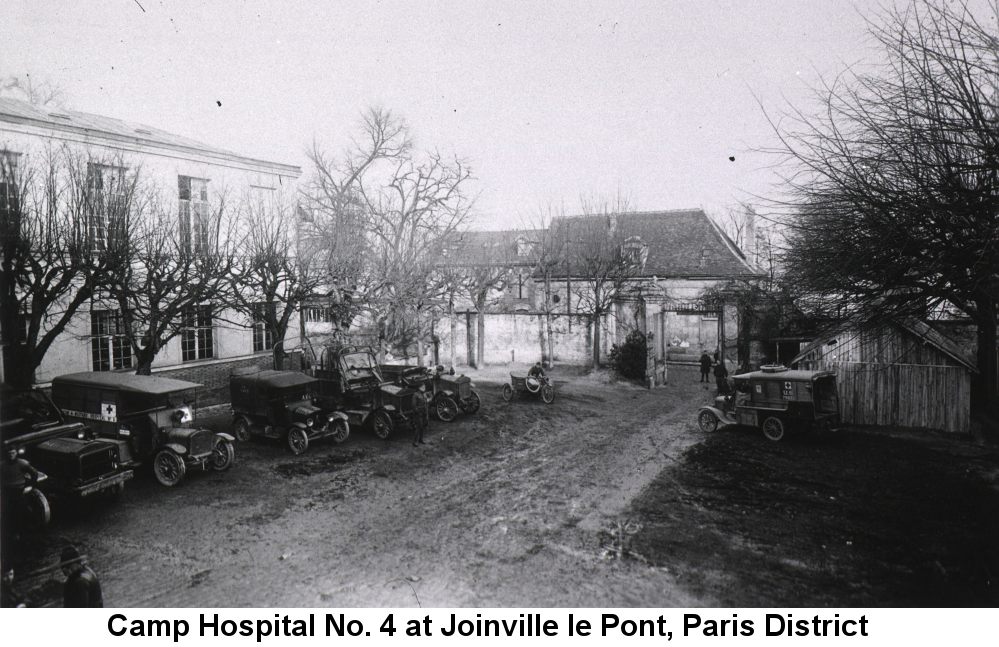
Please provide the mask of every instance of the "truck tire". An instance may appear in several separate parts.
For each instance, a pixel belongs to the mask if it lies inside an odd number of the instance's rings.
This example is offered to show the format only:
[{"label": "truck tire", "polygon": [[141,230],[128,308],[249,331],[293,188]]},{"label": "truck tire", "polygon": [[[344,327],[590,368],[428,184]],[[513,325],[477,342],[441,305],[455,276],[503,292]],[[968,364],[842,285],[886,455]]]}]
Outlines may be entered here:
[{"label": "truck tire", "polygon": [[163,485],[167,487],[173,487],[182,481],[186,473],[186,466],[183,459],[172,450],[165,448],[155,454],[153,461],[153,469],[156,479]]}]

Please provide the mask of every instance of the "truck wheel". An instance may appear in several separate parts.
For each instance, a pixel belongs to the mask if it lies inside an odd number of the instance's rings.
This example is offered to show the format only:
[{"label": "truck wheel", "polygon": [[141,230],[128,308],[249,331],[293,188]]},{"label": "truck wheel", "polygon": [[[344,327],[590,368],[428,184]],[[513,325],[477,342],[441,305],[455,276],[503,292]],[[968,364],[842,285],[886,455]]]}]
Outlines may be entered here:
[{"label": "truck wheel", "polygon": [[214,444],[210,461],[211,466],[214,471],[222,472],[227,470],[232,467],[234,461],[235,453],[233,444],[228,440],[224,438],[217,438]]},{"label": "truck wheel", "polygon": [[293,454],[297,455],[301,454],[307,450],[309,442],[307,433],[299,427],[293,426],[287,433],[286,440],[288,448]]},{"label": "truck wheel", "polygon": [[502,392],[502,396],[505,401],[510,402],[513,398],[514,393],[512,388],[510,384],[504,384]]},{"label": "truck wheel", "polygon": [[49,503],[46,496],[40,491],[33,488],[24,495],[23,501],[25,521],[28,528],[33,531],[41,531],[47,526],[51,518],[51,511]]},{"label": "truck wheel", "polygon": [[338,444],[343,442],[349,437],[349,424],[347,420],[337,418],[330,423],[333,427],[332,439],[333,437],[334,442]]},{"label": "truck wheel", "polygon": [[718,427],[718,419],[713,412],[706,410],[700,413],[698,417],[698,424],[701,431],[708,433],[716,431]]},{"label": "truck wheel", "polygon": [[779,441],[785,436],[785,425],[779,418],[773,417],[768,417],[763,423],[762,429],[765,436],[772,441]]},{"label": "truck wheel", "polygon": [[439,419],[445,422],[452,422],[457,415],[458,409],[456,402],[451,398],[447,396],[442,396],[437,400],[436,407],[436,412]]},{"label": "truck wheel", "polygon": [[153,463],[153,468],[156,479],[163,485],[167,487],[172,487],[179,483],[184,477],[186,473],[186,466],[182,458],[170,449],[162,449],[154,456]]},{"label": "truck wheel", "polygon": [[547,404],[553,403],[555,396],[555,391],[553,386],[549,384],[546,384],[541,387],[541,391],[540,389],[542,400]]},{"label": "truck wheel", "polygon": [[477,413],[481,406],[481,402],[477,393],[473,389],[466,400],[465,411],[468,414],[473,414]]},{"label": "truck wheel", "polygon": [[250,426],[246,418],[240,417],[234,420],[232,427],[233,434],[239,442],[244,442],[250,439]]},{"label": "truck wheel", "polygon": [[387,412],[383,411],[377,411],[372,414],[372,429],[376,437],[382,440],[388,439],[392,432],[393,428],[393,424],[391,418]]}]

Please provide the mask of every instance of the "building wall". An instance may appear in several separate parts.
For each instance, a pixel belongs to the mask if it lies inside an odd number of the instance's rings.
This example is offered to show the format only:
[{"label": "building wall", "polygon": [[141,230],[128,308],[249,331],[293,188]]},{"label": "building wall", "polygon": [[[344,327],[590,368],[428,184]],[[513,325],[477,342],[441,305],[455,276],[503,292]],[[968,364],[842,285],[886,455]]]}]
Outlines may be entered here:
[{"label": "building wall", "polygon": [[[231,209],[246,198],[277,201],[295,196],[298,176],[283,165],[255,164],[234,156],[228,160],[195,151],[169,150],[147,145],[103,141],[99,135],[68,134],[48,127],[0,122],[0,149],[20,154],[19,164],[24,170],[43,162],[48,155],[68,153],[102,163],[113,162],[140,173],[140,177],[167,215],[179,223],[179,197],[178,176],[208,180],[209,207],[214,210],[224,201]],[[63,334],[55,340],[36,372],[36,382],[44,384],[56,376],[72,372],[93,370],[90,330],[91,304],[84,304]],[[240,358],[255,362],[261,357],[271,358],[270,352],[254,355],[250,320],[229,310],[216,313],[213,335],[215,360],[230,360]],[[158,354],[153,363],[154,371],[197,364],[212,365],[210,360],[188,363],[182,361],[180,336],[171,340]],[[298,346],[300,318],[293,316],[285,342],[289,352]],[[93,308],[102,309],[98,301]]]}]

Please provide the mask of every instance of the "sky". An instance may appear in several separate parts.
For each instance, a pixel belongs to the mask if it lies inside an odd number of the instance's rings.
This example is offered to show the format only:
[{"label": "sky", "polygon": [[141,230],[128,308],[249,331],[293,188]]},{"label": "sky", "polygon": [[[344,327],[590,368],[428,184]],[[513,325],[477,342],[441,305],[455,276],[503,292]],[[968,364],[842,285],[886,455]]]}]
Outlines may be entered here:
[{"label": "sky", "polygon": [[874,56],[865,22],[869,5],[824,0],[603,2],[415,2],[119,0],[4,0],[0,27],[0,76],[29,74],[62,86],[70,109],[142,123],[252,157],[301,166],[308,176],[306,150],[313,141],[333,152],[346,146],[365,107],[381,106],[407,118],[419,147],[457,155],[472,164],[477,196],[474,229],[516,227],[548,203],[578,214],[581,197],[598,201],[623,195],[634,210],[703,208],[716,217],[746,201],[757,204],[777,190],[772,158],[756,151],[775,144],[771,119],[793,107],[813,106],[812,86]]}]

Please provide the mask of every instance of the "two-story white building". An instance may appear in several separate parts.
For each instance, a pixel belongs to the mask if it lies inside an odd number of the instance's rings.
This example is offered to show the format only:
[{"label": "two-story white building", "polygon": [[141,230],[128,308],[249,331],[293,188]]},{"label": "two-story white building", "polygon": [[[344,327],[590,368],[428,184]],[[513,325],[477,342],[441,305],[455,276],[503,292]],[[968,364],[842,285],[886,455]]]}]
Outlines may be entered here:
[{"label": "two-story white building", "polygon": [[[300,167],[246,157],[144,125],[79,112],[41,107],[9,98],[0,98],[0,150],[9,164],[24,170],[51,157],[53,152],[71,155],[87,164],[88,183],[112,173],[140,168],[143,181],[153,188],[167,210],[176,214],[176,234],[182,240],[191,240],[196,247],[202,219],[223,201],[256,200],[264,203],[294,196]],[[236,314],[222,304],[206,304],[185,314],[183,332],[156,355],[152,371],[189,379],[212,388],[223,388],[232,370],[244,364],[268,365],[273,341],[261,322]],[[80,371],[135,370],[130,345],[120,336],[120,317],[116,307],[98,294],[80,309],[66,331],[54,342],[35,374],[36,383],[45,384],[57,375]],[[294,316],[286,340],[298,339],[298,318]]]}]

